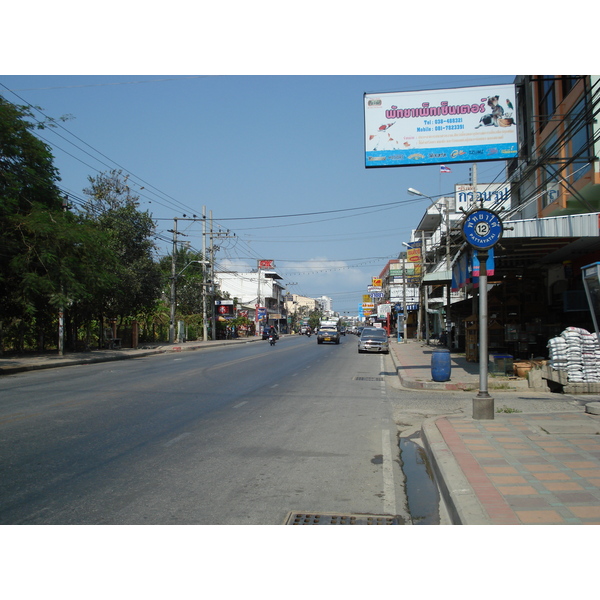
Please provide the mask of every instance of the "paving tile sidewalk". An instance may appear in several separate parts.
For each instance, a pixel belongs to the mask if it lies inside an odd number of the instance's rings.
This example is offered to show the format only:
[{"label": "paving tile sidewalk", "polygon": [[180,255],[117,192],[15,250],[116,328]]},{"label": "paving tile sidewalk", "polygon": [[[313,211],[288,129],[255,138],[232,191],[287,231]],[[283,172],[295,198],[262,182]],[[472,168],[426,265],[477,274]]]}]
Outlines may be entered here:
[{"label": "paving tile sidewalk", "polygon": [[600,524],[600,416],[570,412],[547,414],[499,414],[492,420],[475,420],[464,417],[442,417],[426,421],[422,430],[424,441],[431,453],[438,480],[454,522],[458,524],[564,524],[569,525]]}]

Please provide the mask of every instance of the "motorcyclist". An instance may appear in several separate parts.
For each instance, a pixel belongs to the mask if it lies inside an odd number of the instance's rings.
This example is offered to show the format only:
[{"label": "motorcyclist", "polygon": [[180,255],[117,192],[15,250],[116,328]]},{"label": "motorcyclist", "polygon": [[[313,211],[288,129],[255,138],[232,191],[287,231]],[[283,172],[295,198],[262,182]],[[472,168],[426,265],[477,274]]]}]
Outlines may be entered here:
[{"label": "motorcyclist", "polygon": [[271,324],[269,331],[269,337],[271,337],[275,339],[278,337],[277,332],[274,326],[272,325]]}]

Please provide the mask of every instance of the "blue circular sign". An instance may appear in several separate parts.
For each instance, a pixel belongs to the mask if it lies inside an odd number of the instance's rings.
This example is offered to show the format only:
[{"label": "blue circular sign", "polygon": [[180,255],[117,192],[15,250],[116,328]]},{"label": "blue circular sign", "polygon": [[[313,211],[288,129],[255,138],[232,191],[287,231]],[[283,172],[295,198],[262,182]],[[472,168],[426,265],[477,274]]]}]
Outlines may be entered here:
[{"label": "blue circular sign", "polygon": [[503,229],[502,221],[496,213],[492,211],[484,209],[480,209],[468,214],[463,224],[462,231],[467,242],[472,246],[478,249],[484,249],[493,247],[502,237]]}]

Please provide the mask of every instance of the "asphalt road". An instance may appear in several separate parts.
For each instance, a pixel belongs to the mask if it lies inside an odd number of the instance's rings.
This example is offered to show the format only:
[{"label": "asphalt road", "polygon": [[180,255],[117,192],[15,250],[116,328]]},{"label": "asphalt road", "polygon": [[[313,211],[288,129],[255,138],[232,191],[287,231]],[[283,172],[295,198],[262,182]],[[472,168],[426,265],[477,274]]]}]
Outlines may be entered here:
[{"label": "asphalt road", "polygon": [[282,524],[289,512],[395,514],[408,520],[393,406],[400,392],[390,357],[357,353],[355,336],[344,336],[340,345],[317,344],[315,337],[289,336],[270,347],[266,342],[92,365],[68,367],[8,376],[0,379],[0,524]]}]

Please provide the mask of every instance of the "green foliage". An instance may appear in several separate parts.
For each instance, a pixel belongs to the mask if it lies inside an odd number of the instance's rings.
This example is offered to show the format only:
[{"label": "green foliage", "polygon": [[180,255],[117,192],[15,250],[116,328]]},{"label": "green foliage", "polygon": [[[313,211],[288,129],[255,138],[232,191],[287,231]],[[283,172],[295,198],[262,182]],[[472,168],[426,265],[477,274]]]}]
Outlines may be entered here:
[{"label": "green foliage", "polygon": [[314,331],[319,328],[320,323],[322,318],[322,312],[318,310],[312,310],[309,316],[308,323],[312,330]]},{"label": "green foliage", "polygon": [[[58,311],[64,310],[67,337],[95,328],[99,335],[104,316],[117,317],[121,323],[136,318],[141,319],[146,337],[155,337],[156,326],[162,329],[168,326],[171,267],[171,257],[155,262],[154,223],[150,213],[138,209],[138,198],[129,187],[127,176],[117,169],[88,179],[87,200],[81,212],[69,211],[57,185],[60,179],[49,147],[33,134],[34,129],[52,126],[52,122],[38,123],[27,107],[13,105],[0,96],[0,229],[2,236],[0,258],[0,321],[3,338],[0,342],[0,352],[6,343],[19,350],[37,343],[41,347],[49,340],[56,345]],[[191,330],[202,330],[202,270],[199,264],[189,264],[203,259],[200,253],[180,249],[176,257],[178,316],[185,316]]]},{"label": "green foliage", "polygon": [[116,281],[110,292],[104,296],[102,309],[111,316],[129,315],[152,308],[160,296],[161,282],[161,275],[159,267],[153,260],[154,243],[152,239],[155,226],[150,214],[137,208],[139,198],[132,194],[127,182],[127,177],[121,175],[121,171],[112,171],[93,178],[89,176],[90,186],[83,191],[89,198],[85,208],[85,216],[88,222],[96,227],[105,237],[107,245],[116,261],[113,267]]},{"label": "green foliage", "polygon": [[16,329],[16,336],[22,344],[27,328],[32,324],[42,331],[51,317],[52,306],[61,301],[61,280],[70,278],[68,266],[61,260],[67,251],[67,246],[61,236],[66,232],[62,205],[63,201],[56,184],[59,179],[58,174],[52,163],[53,157],[48,147],[30,132],[36,126],[29,121],[33,116],[26,108],[13,105],[0,96],[0,229],[2,236],[0,259],[0,319],[8,332],[13,325]]},{"label": "green foliage", "polygon": [[[181,248],[176,251],[175,258],[176,290],[177,319],[184,315],[199,314],[203,312],[202,299],[202,285],[203,280],[202,265],[194,261],[203,261],[202,253],[185,248]],[[164,297],[170,300],[170,290],[172,271],[172,255],[160,258],[159,265],[162,276]]]}]

